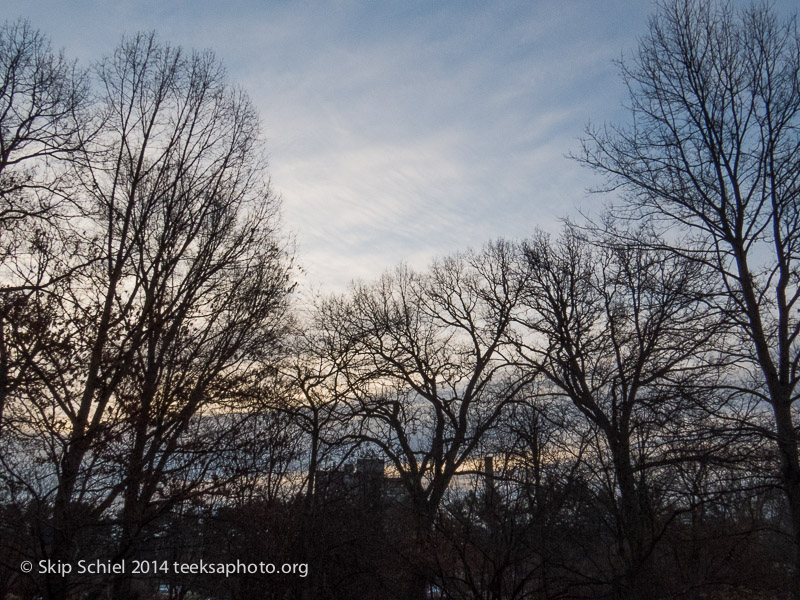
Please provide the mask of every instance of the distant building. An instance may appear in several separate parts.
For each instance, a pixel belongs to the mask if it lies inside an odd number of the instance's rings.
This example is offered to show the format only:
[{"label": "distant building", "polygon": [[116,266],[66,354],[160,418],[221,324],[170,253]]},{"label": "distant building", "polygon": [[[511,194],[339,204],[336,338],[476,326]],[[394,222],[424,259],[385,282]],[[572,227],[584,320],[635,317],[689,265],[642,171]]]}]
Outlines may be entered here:
[{"label": "distant building", "polygon": [[340,469],[330,470],[319,470],[316,475],[316,491],[318,499],[323,503],[330,502],[345,501],[355,508],[380,507],[387,510],[407,502],[408,494],[398,477],[386,477],[384,460],[377,458],[360,458],[353,462],[344,464]]}]

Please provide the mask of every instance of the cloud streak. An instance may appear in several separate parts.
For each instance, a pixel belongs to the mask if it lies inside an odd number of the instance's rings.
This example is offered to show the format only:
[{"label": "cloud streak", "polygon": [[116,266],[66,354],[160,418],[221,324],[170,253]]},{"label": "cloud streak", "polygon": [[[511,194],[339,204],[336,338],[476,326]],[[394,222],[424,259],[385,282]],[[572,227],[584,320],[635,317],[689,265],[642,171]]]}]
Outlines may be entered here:
[{"label": "cloud streak", "polygon": [[134,1],[110,7],[97,1],[31,1],[6,7],[8,18],[24,16],[84,63],[112,50],[123,33],[156,29],[164,39],[189,48],[213,48],[227,64],[232,79],[248,91],[262,116],[269,149],[273,184],[283,197],[286,225],[298,235],[301,262],[308,272],[307,285],[325,290],[342,289],[352,277],[372,278],[401,260],[420,267],[435,256],[481,245],[493,237],[525,237],[536,227],[553,229],[579,205],[592,211],[601,200],[587,199],[584,190],[596,183],[591,174],[564,156],[575,148],[586,123],[624,119],[622,86],[612,61],[635,48],[637,35],[644,33],[652,3],[583,0],[563,1],[440,4],[428,2],[376,3],[341,2],[273,3],[238,1],[227,3]]}]

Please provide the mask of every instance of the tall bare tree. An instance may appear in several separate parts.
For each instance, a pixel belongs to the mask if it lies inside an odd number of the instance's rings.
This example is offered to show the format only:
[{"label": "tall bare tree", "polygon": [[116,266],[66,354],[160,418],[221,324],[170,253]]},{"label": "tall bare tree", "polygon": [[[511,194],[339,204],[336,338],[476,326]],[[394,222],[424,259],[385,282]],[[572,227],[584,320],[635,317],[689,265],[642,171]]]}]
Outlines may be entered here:
[{"label": "tall bare tree", "polygon": [[358,439],[380,449],[399,473],[421,519],[430,523],[453,476],[470,458],[486,432],[493,426],[506,403],[513,401],[524,383],[508,365],[501,352],[509,334],[513,314],[522,292],[522,284],[511,277],[512,246],[500,241],[479,252],[457,256],[434,264],[429,273],[419,274],[402,267],[371,285],[356,285],[350,297],[331,301],[323,307],[324,319],[340,339],[337,361],[348,380],[352,417],[359,419]]},{"label": "tall bare tree", "polygon": [[[321,308],[321,319],[329,328],[333,361],[346,379],[346,397],[354,430],[350,438],[381,453],[398,476],[407,497],[402,503],[417,543],[409,564],[417,564],[446,491],[460,469],[469,468],[481,441],[495,424],[507,403],[514,401],[525,383],[502,355],[523,284],[511,276],[512,245],[500,241],[479,252],[466,253],[435,263],[427,273],[416,273],[403,266],[372,284],[356,284],[349,296],[332,299]],[[408,594],[422,595],[425,582],[421,575],[415,578],[417,590]]]},{"label": "tall bare tree", "polygon": [[[254,387],[255,366],[268,362],[285,325],[286,297],[291,287],[289,254],[278,233],[278,200],[269,187],[257,115],[245,94],[228,83],[223,67],[211,52],[189,53],[162,43],[152,33],[127,39],[94,70],[100,100],[94,121],[81,132],[96,131],[80,158],[72,163],[69,201],[79,212],[71,221],[58,223],[57,233],[65,242],[68,275],[35,290],[41,315],[41,336],[59,341],[27,354],[34,376],[20,392],[18,406],[32,415],[25,427],[47,439],[44,452],[54,466],[51,559],[69,561],[74,557],[80,514],[96,519],[122,495],[120,552],[124,552],[154,509],[165,506],[165,479],[183,482],[175,501],[197,486],[209,466],[211,453],[197,447],[201,431],[209,449],[222,432],[201,427],[196,417],[208,411],[241,410],[241,402]],[[53,577],[47,579],[48,598],[66,598],[69,578]],[[55,152],[46,140],[29,151]],[[130,589],[118,589],[118,597],[129,597]]]},{"label": "tall bare tree", "polygon": [[728,3],[675,0],[662,4],[634,58],[620,66],[629,90],[632,123],[624,128],[590,130],[579,159],[607,176],[612,188],[621,188],[626,192],[625,217],[646,218],[665,229],[685,231],[703,250],[689,251],[674,243],[671,249],[709,265],[727,292],[723,308],[729,321],[737,327],[742,346],[729,338],[725,342],[746,369],[748,364],[761,374],[751,391],[771,406],[779,461],[779,479],[785,492],[797,551],[794,560],[796,598],[800,596],[800,464],[797,429],[792,410],[797,399],[800,359],[798,304],[800,284],[800,41],[795,18],[783,20],[764,3],[736,13]]},{"label": "tall bare tree", "polygon": [[[518,320],[526,332],[517,344],[524,363],[549,381],[552,395],[567,398],[600,433],[600,456],[608,462],[608,494],[616,524],[617,555],[622,562],[622,575],[614,582],[619,598],[648,598],[647,563],[663,525],[655,520],[649,468],[655,463],[680,460],[679,456],[663,456],[665,429],[657,426],[679,419],[694,386],[708,367],[709,341],[722,332],[718,321],[712,319],[702,299],[709,293],[701,265],[638,245],[607,245],[585,241],[574,228],[566,228],[560,240],[552,242],[542,233],[523,245],[523,269],[528,280],[523,304],[527,309]],[[691,447],[684,434],[684,453]]]}]

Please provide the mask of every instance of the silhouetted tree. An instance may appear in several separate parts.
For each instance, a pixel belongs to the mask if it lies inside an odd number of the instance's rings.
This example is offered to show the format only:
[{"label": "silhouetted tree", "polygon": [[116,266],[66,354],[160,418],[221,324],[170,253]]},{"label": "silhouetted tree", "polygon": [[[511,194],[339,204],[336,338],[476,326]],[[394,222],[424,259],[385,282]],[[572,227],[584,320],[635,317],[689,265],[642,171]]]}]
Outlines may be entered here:
[{"label": "silhouetted tree", "polygon": [[347,297],[331,299],[322,306],[321,318],[330,330],[332,359],[346,379],[350,418],[358,429],[351,435],[355,441],[376,448],[386,457],[405,488],[412,517],[416,522],[420,546],[428,535],[441,502],[456,472],[470,460],[484,436],[490,431],[506,405],[514,401],[525,382],[501,355],[523,287],[520,281],[509,276],[513,247],[501,241],[479,252],[473,252],[436,262],[427,273],[415,273],[403,266],[372,285],[358,284]]},{"label": "silhouetted tree", "polygon": [[23,386],[30,375],[32,362],[48,340],[41,334],[49,319],[49,307],[37,305],[31,291],[52,283],[63,275],[63,263],[51,250],[55,247],[59,252],[63,247],[51,239],[59,237],[58,227],[66,214],[76,214],[65,201],[68,185],[64,179],[69,167],[91,132],[86,126],[88,119],[88,90],[86,76],[61,54],[54,54],[46,37],[24,21],[6,22],[0,29],[0,437],[2,432],[7,400],[17,387]]},{"label": "silhouetted tree", "polygon": [[797,398],[800,320],[798,316],[800,232],[798,214],[800,187],[800,40],[795,19],[783,20],[764,3],[736,13],[729,4],[676,0],[662,4],[632,61],[620,65],[630,94],[631,126],[590,131],[579,159],[609,177],[611,188],[623,188],[627,200],[620,215],[646,219],[663,229],[686,232],[694,242],[690,249],[671,242],[670,248],[708,266],[726,292],[720,308],[737,330],[741,344],[727,337],[723,344],[743,365],[760,373],[750,390],[772,408],[779,461],[779,477],[786,494],[796,548],[793,565],[796,577],[795,597],[800,597],[800,459],[793,406]]},{"label": "silhouetted tree", "polygon": [[[709,342],[724,332],[703,301],[715,291],[707,285],[702,265],[651,249],[646,245],[608,245],[583,239],[575,229],[567,226],[559,240],[552,242],[541,233],[523,245],[522,267],[528,282],[523,303],[528,310],[518,320],[527,332],[518,343],[521,359],[549,382],[553,396],[568,398],[600,434],[599,456],[608,476],[607,500],[616,528],[617,555],[622,564],[622,576],[615,583],[619,597],[639,598],[648,596],[648,562],[663,525],[656,516],[650,465],[664,459],[665,425],[683,417],[694,385],[701,381],[712,359]],[[684,433],[682,453],[692,452],[690,438]],[[667,457],[670,461],[682,459],[680,455]],[[616,568],[612,561],[607,567],[612,571]]]},{"label": "silhouetted tree", "polygon": [[[3,136],[14,130],[24,143],[12,138],[2,158],[9,164],[45,155],[70,155],[70,188],[61,190],[79,217],[57,222],[58,245],[43,246],[43,254],[60,258],[33,265],[46,285],[33,286],[22,308],[7,303],[16,313],[31,312],[26,330],[5,326],[4,363],[24,361],[28,376],[15,389],[16,428],[20,438],[39,438],[33,457],[17,451],[6,462],[8,479],[21,484],[29,462],[50,466],[49,490],[36,490],[53,514],[41,547],[50,559],[66,561],[98,551],[77,544],[81,520],[96,521],[121,502],[116,554],[124,557],[146,525],[172,505],[202,488],[233,445],[241,420],[222,416],[245,411],[259,380],[257,369],[270,362],[285,327],[290,260],[278,234],[277,199],[268,186],[257,115],[245,94],[229,85],[223,68],[211,52],[188,53],[159,42],[152,33],[127,39],[94,70],[98,102],[93,121],[71,131],[78,94],[68,87],[69,64],[48,55],[43,40],[22,24],[11,30],[13,43],[33,48],[5,67],[8,80],[20,82],[9,102],[22,103],[7,112],[23,119],[17,125],[3,123]],[[46,578],[48,598],[66,598],[71,579],[59,576]],[[30,188],[38,179],[34,169],[14,176]],[[133,593],[121,579],[114,597],[129,598]],[[35,87],[40,76],[52,89]]]}]

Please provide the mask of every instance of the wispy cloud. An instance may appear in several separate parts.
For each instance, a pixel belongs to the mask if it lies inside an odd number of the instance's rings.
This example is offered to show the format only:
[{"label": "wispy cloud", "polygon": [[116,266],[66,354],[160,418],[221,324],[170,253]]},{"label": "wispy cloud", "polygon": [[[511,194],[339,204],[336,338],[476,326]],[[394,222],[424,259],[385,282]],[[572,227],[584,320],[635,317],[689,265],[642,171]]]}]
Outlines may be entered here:
[{"label": "wispy cloud", "polygon": [[654,4],[595,0],[434,3],[424,1],[264,3],[259,1],[193,2],[134,1],[110,4],[93,0],[65,2],[31,0],[4,7],[8,18],[23,16],[84,62],[112,49],[123,33],[156,29],[165,40],[188,47],[214,49],[227,65],[232,79],[247,89],[261,113],[268,142],[273,185],[283,196],[286,225],[298,234],[301,263],[307,268],[309,286],[340,290],[352,278],[372,278],[401,260],[420,267],[434,256],[481,244],[497,236],[522,237],[537,227],[553,229],[579,205],[590,209],[600,201],[586,199],[584,190],[594,183],[593,176],[565,157],[588,121],[619,120],[624,91],[611,61],[634,48]]}]

